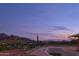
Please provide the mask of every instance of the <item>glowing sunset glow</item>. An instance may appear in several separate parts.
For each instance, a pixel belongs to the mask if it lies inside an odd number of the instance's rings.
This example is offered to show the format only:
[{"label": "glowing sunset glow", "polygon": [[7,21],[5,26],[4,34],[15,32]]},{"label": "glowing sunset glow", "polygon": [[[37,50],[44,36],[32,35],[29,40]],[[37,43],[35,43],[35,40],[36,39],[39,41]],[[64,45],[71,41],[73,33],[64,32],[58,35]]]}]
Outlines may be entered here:
[{"label": "glowing sunset glow", "polygon": [[65,39],[66,38],[67,40],[67,36],[63,35],[55,35],[57,36],[52,36],[58,39]]},{"label": "glowing sunset glow", "polygon": [[58,39],[63,40],[63,39],[67,40],[69,35],[72,35],[74,33],[78,33],[79,31],[79,4],[57,4],[53,3],[55,4],[0,4],[0,33],[4,33],[17,35],[19,36],[28,37],[33,39],[36,40],[36,36],[39,35],[41,41],[42,40],[51,40],[49,39],[53,40]]}]

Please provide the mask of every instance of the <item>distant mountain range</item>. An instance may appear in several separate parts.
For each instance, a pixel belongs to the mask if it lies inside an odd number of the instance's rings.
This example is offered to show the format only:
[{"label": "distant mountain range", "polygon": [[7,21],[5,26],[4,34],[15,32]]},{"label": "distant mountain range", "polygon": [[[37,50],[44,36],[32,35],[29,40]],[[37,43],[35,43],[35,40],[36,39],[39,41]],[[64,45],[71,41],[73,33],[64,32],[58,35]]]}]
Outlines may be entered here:
[{"label": "distant mountain range", "polygon": [[71,39],[48,39],[48,41],[71,41]]}]

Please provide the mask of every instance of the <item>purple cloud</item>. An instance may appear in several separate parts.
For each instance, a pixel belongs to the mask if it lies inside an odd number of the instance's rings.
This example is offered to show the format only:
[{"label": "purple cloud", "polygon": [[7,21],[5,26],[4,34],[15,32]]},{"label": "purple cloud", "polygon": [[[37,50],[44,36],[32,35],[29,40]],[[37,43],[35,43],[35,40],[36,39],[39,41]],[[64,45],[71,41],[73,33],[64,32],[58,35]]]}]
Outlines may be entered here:
[{"label": "purple cloud", "polygon": [[51,26],[51,29],[55,31],[63,30],[66,31],[72,31],[72,30],[64,26]]}]

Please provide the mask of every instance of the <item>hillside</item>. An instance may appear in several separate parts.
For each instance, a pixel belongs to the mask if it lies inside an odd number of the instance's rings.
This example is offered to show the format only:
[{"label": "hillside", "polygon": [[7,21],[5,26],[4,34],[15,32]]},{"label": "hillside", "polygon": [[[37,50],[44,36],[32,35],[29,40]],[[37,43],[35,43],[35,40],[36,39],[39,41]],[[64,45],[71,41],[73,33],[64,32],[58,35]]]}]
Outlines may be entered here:
[{"label": "hillside", "polygon": [[35,41],[28,38],[20,37],[21,36],[10,35],[10,36],[4,33],[0,33],[0,51],[12,49],[18,49],[16,48],[28,50],[34,47],[36,46],[34,45],[35,43]]}]

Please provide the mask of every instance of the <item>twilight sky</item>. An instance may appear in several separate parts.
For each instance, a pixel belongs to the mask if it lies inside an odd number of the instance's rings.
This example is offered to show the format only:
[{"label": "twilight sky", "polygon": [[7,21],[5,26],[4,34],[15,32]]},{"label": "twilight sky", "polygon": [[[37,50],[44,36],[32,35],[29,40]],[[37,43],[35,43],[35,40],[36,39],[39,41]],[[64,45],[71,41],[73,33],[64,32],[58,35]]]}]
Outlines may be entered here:
[{"label": "twilight sky", "polygon": [[47,40],[51,39],[54,40],[52,39],[59,40],[67,40],[67,36],[73,33],[78,33],[79,31],[79,4],[54,4],[56,3],[50,4],[31,4],[27,3],[25,4],[0,4],[0,33],[5,33],[9,35],[12,34],[25,37],[28,37],[32,39],[36,40],[36,35],[39,34],[40,38],[40,40]]}]

